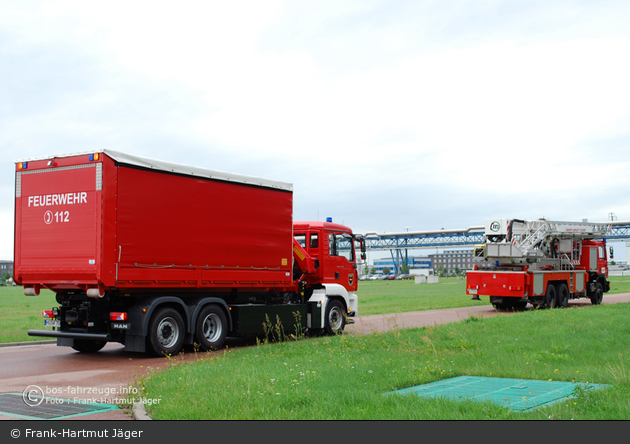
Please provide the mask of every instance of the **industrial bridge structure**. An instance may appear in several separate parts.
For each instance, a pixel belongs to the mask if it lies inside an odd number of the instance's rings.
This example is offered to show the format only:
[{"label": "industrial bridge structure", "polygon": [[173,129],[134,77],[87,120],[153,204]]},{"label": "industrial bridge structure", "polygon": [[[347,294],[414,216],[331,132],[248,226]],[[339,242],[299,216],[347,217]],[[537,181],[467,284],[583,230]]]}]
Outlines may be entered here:
[{"label": "industrial bridge structure", "polygon": [[[370,232],[363,234],[365,241],[367,250],[400,250],[430,248],[444,248],[460,246],[472,246],[483,243],[485,226],[473,226],[466,229],[440,230],[409,232],[411,231],[400,232],[384,233]],[[610,221],[608,222],[600,222],[611,226],[611,232],[606,238],[607,240],[624,241],[630,241],[630,221]]]},{"label": "industrial bridge structure", "polygon": [[[443,248],[472,246],[484,243],[485,226],[472,226],[465,229],[458,229],[423,231],[410,231],[386,233],[368,232],[363,235],[365,241],[366,249],[372,251],[389,250],[397,272],[400,272],[400,263],[406,263],[408,255],[407,250],[412,249]],[[630,221],[608,221],[603,223],[611,226],[610,234],[605,238],[609,241],[630,241]]]}]

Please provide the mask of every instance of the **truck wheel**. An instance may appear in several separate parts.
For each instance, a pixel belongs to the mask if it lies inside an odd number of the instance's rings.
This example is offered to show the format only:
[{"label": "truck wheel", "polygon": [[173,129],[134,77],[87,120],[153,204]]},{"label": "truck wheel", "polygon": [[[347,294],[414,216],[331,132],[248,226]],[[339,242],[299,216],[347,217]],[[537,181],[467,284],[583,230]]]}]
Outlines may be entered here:
[{"label": "truck wheel", "polygon": [[569,295],[568,286],[564,283],[562,283],[558,285],[557,290],[557,305],[560,307],[568,307]]},{"label": "truck wheel", "polygon": [[326,334],[331,335],[341,334],[344,330],[345,322],[343,304],[337,300],[329,300],[326,311],[325,320],[325,327],[324,329]]},{"label": "truck wheel", "polygon": [[591,301],[593,305],[599,305],[602,303],[603,297],[603,287],[601,283],[597,282],[595,286],[595,291],[590,298]]},{"label": "truck wheel", "polygon": [[549,308],[551,309],[556,307],[557,299],[556,289],[554,285],[550,283],[547,287],[544,299],[544,306],[545,308]]},{"label": "truck wheel", "polygon": [[106,345],[106,341],[102,341],[75,339],[74,338],[72,348],[77,351],[84,353],[94,353],[100,350]]},{"label": "truck wheel", "polygon": [[514,301],[513,306],[514,309],[517,310],[525,310],[526,307],[528,303],[527,301],[523,301],[517,300],[519,301]]},{"label": "truck wheel", "polygon": [[221,348],[225,341],[227,334],[227,319],[225,314],[222,309],[214,305],[207,305],[201,311],[196,322],[196,338],[202,350],[205,351]]},{"label": "truck wheel", "polygon": [[151,319],[149,326],[149,348],[155,355],[162,356],[176,355],[181,350],[184,340],[184,322],[179,312],[173,308],[166,307],[157,310]]},{"label": "truck wheel", "polygon": [[505,310],[507,307],[505,300],[505,298],[490,296],[490,301],[494,308],[498,311]]}]

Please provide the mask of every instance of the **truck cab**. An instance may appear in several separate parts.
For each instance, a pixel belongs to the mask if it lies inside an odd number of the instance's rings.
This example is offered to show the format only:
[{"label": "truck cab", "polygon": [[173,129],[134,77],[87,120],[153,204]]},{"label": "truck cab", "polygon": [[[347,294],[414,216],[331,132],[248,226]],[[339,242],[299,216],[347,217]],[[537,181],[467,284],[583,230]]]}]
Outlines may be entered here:
[{"label": "truck cab", "polygon": [[353,234],[349,227],[331,222],[295,222],[294,227],[294,238],[313,260],[314,264],[314,270],[305,276],[306,282],[311,285],[319,283],[340,285],[347,291],[353,292],[358,289],[357,260],[355,248],[360,246],[362,253],[366,250],[361,239]]},{"label": "truck cab", "polygon": [[302,282],[308,307],[308,326],[315,330],[319,328],[329,334],[342,330],[346,322],[353,323],[352,317],[358,316],[358,298],[356,294],[358,287],[357,257],[355,249],[359,246],[361,258],[365,258],[365,245],[361,236],[354,235],[349,227],[329,221],[323,222],[295,222],[293,226],[294,234],[294,278]]}]

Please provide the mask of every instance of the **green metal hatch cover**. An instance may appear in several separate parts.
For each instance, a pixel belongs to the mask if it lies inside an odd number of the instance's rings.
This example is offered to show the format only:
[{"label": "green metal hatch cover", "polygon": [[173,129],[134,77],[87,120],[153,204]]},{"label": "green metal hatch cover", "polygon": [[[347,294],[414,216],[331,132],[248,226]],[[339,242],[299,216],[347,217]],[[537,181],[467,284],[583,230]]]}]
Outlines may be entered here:
[{"label": "green metal hatch cover", "polygon": [[30,404],[25,403],[23,393],[0,393],[0,415],[30,420],[55,420],[103,412],[111,410],[118,410],[117,406],[109,404],[91,403],[66,399],[35,396],[31,396],[30,400]]},{"label": "green metal hatch cover", "polygon": [[582,390],[601,389],[610,386],[606,384],[579,383],[558,381],[547,381],[469,376],[461,376],[389,392],[389,394],[414,394],[418,396],[437,398],[441,397],[459,400],[469,399],[483,401],[490,401],[517,411],[526,411],[554,403],[575,395],[576,390]]}]

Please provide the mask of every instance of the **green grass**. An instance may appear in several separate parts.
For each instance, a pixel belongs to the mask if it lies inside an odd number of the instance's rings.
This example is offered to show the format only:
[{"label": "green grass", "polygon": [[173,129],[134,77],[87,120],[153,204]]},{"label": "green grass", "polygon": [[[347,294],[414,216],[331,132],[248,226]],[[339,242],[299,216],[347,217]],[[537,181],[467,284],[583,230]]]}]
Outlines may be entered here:
[{"label": "green grass", "polygon": [[[440,278],[440,284],[415,284],[413,280],[395,281],[360,281],[358,293],[359,299],[359,316],[365,316],[378,314],[399,313],[406,312],[488,305],[490,300],[487,296],[483,296],[478,300],[472,300],[470,295],[466,294],[465,279],[452,278]],[[605,294],[625,293],[630,292],[630,276],[628,277],[610,277],[611,291]]]},{"label": "green grass", "polygon": [[[365,335],[316,338],[223,351],[215,355],[199,354],[197,362],[185,365],[172,360],[169,370],[151,375],[138,381],[139,392],[147,399],[161,399],[160,403],[146,407],[154,419],[550,419],[630,419],[630,379],[627,346],[630,340],[630,304],[616,304],[611,306],[588,306],[579,308],[530,311],[485,319],[471,318],[459,323]],[[530,412],[518,413],[487,402],[438,400],[382,395],[390,391],[460,375],[466,375],[601,383],[612,384],[612,388],[600,391],[576,392],[577,397]],[[359,291],[361,315],[392,313],[488,304],[488,300],[474,301],[464,292],[464,284],[454,279],[442,279],[440,284],[415,284],[409,281],[387,281],[361,282]],[[26,335],[29,328],[43,329],[42,310],[56,306],[53,293],[44,291],[37,297],[24,297],[21,287],[0,287],[1,324],[0,342],[39,340]],[[630,292],[630,277],[611,277],[611,293]]]},{"label": "green grass", "polygon": [[[611,294],[626,293],[630,292],[630,276],[612,276],[608,279],[611,285],[611,290],[606,294]],[[605,294],[604,297],[605,299]]]},{"label": "green grass", "polygon": [[[465,291],[465,281],[458,278],[440,278],[440,284],[415,284],[413,280],[397,281],[362,281],[359,285],[359,312],[361,316],[474,306],[490,304],[487,297],[481,297],[480,301],[473,300]],[[53,293],[43,289],[39,297],[24,296],[22,287],[0,287],[0,321],[4,327],[0,330],[0,343],[9,342],[36,341],[44,339],[40,337],[31,337],[26,334],[29,329],[46,329],[43,325],[42,310],[57,306]],[[630,277],[610,277],[611,291],[607,294],[630,292]]]},{"label": "green grass", "polygon": [[[168,370],[150,375],[138,381],[139,392],[148,399],[161,399],[160,403],[146,407],[153,419],[174,420],[217,419],[339,420],[416,419],[441,420],[518,419],[539,420],[546,419],[569,420],[593,419],[608,420],[630,418],[630,356],[627,345],[630,341],[630,304],[549,310],[537,310],[483,319],[472,317],[460,322],[416,329],[403,329],[385,333],[317,338],[236,349],[212,355],[200,354],[196,363],[178,364],[174,361]],[[601,383],[612,384],[611,388],[595,391],[576,390],[576,397],[529,412],[515,412],[490,402],[483,402],[423,399],[416,396],[382,396],[386,392],[461,375]]]},{"label": "green grass", "polygon": [[471,300],[471,296],[466,294],[465,285],[465,279],[455,278],[440,278],[440,284],[417,284],[412,280],[404,280],[360,281],[358,293],[359,301],[359,315],[364,316],[380,314],[397,313],[485,305],[489,304],[488,298],[481,298],[481,300]]},{"label": "green grass", "polygon": [[53,329],[44,326],[44,319],[41,312],[45,309],[50,309],[58,305],[53,292],[46,290],[42,290],[40,296],[24,296],[22,287],[2,286],[0,289],[0,324],[2,327],[0,330],[0,343],[11,342],[40,341],[48,338],[36,337],[27,336],[28,329]]}]

